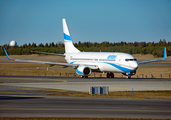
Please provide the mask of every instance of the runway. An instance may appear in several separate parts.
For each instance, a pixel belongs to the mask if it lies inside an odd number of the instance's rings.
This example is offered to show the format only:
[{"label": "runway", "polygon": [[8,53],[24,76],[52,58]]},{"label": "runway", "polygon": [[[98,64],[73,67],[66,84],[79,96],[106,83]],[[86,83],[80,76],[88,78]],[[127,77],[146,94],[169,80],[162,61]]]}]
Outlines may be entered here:
[{"label": "runway", "polygon": [[106,118],[158,118],[171,119],[171,99],[125,99],[103,98],[75,97],[65,97],[49,96],[48,94],[58,93],[65,92],[88,91],[89,86],[109,86],[111,90],[115,91],[122,90],[128,90],[133,88],[136,90],[154,89],[155,90],[160,89],[164,90],[165,89],[170,90],[171,80],[169,79],[123,79],[115,78],[117,79],[95,78],[83,79],[76,77],[51,77],[17,76],[0,76],[0,117],[83,117]]},{"label": "runway", "polygon": [[5,82],[1,85],[5,86],[20,87],[36,89],[52,89],[56,90],[56,89],[72,91],[87,92],[89,91],[90,86],[108,86],[110,91],[128,91],[132,90],[132,87],[135,91],[142,90],[171,90],[171,86],[170,88],[171,83],[171,79],[144,79],[138,78],[140,79],[134,78],[130,79],[120,78],[109,79],[101,77],[91,77],[87,79],[83,79],[78,77],[55,77],[35,76],[10,76],[8,77],[4,76],[0,76],[1,82]]}]

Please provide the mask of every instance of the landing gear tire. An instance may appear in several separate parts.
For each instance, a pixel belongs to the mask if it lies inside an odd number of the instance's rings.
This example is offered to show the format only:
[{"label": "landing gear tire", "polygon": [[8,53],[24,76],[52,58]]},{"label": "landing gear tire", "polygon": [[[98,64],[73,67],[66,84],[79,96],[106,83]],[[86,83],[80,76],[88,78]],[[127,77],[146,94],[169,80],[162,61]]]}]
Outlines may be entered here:
[{"label": "landing gear tire", "polygon": [[111,78],[114,78],[114,75],[111,71],[110,74]]},{"label": "landing gear tire", "polygon": [[110,73],[107,73],[107,78],[110,78]]},{"label": "landing gear tire", "polygon": [[130,79],[131,77],[131,75],[126,76],[127,79]]},{"label": "landing gear tire", "polygon": [[88,78],[88,76],[81,76],[81,78]]},{"label": "landing gear tire", "polygon": [[85,78],[88,78],[88,76],[85,76]]},{"label": "landing gear tire", "polygon": [[131,77],[131,75],[128,75],[128,79],[132,78]]},{"label": "landing gear tire", "polygon": [[85,76],[81,76],[81,78],[85,78]]},{"label": "landing gear tire", "polygon": [[107,78],[114,78],[114,74],[111,72],[109,73],[107,73]]}]

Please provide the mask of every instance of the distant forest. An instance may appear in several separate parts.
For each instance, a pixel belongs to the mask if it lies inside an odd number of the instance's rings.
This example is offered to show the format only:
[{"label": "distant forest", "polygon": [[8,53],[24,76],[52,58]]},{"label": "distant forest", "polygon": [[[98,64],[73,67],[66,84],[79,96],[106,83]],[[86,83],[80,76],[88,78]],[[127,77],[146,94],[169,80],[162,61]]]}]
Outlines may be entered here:
[{"label": "distant forest", "polygon": [[[160,41],[158,43],[150,42],[147,43],[145,42],[123,42],[122,41],[117,43],[113,42],[115,43],[106,42],[106,41],[101,43],[93,42],[95,43],[89,42],[82,42],[74,43],[74,46],[80,50],[81,51],[88,52],[92,51],[93,52],[122,52],[132,54],[151,54],[155,56],[156,57],[162,57],[163,55],[164,47],[168,48],[167,49],[167,55],[170,56],[171,56],[171,42],[166,42],[166,40],[165,39],[161,40],[160,38]],[[3,52],[3,47],[5,47],[9,55],[26,55],[33,54],[29,51],[37,51],[54,53],[58,53],[63,54],[65,50],[63,42],[54,43],[52,42],[53,43],[48,43],[44,44],[40,43],[39,45],[36,45],[36,43],[33,43],[25,44],[21,46],[10,47],[9,45],[0,46],[0,56],[5,55],[4,50]]]}]

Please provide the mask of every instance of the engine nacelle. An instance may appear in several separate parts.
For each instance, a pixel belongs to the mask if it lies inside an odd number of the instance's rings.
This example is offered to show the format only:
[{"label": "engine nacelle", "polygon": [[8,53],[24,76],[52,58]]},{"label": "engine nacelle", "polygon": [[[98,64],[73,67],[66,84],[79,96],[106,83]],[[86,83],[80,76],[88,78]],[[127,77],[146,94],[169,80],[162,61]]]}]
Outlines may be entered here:
[{"label": "engine nacelle", "polygon": [[131,76],[136,74],[136,71],[131,71],[133,72],[122,73],[122,74],[127,76],[131,75]]},{"label": "engine nacelle", "polygon": [[80,66],[76,69],[76,73],[79,75],[85,76],[89,76],[91,73],[91,69],[88,67],[84,66]]}]

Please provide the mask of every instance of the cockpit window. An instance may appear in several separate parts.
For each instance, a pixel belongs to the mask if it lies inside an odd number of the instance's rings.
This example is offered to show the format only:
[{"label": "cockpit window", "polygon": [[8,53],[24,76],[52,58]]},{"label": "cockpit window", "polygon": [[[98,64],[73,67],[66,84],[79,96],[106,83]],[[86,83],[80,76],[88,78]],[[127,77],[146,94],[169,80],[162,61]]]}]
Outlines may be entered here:
[{"label": "cockpit window", "polygon": [[137,61],[137,59],[125,59],[125,61]]}]

